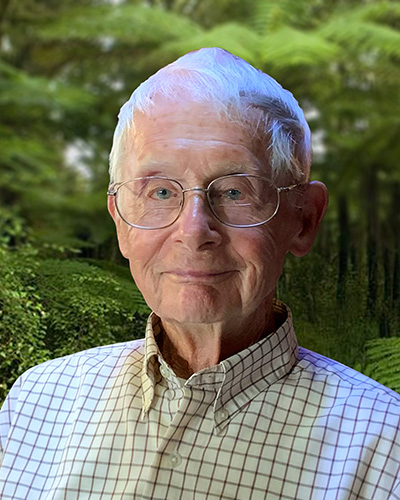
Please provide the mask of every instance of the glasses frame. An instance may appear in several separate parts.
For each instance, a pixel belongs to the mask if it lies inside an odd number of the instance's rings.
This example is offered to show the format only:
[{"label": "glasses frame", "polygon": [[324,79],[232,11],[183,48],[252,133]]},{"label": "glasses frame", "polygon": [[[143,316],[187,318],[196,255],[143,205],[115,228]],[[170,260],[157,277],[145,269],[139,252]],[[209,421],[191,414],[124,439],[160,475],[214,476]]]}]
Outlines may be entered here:
[{"label": "glasses frame", "polygon": [[[217,178],[213,180],[208,184],[207,188],[203,188],[196,186],[192,188],[184,188],[179,181],[167,177],[159,176],[145,176],[133,178],[119,183],[114,183],[110,185],[107,191],[107,195],[116,197],[118,191],[122,186],[131,181],[147,179],[161,179],[171,181],[179,185],[182,192],[182,202],[178,213],[174,220],[170,223],[164,226],[158,227],[141,226],[127,221],[120,212],[117,201],[115,202],[115,206],[119,215],[124,222],[134,228],[149,230],[163,229],[169,227],[177,221],[183,210],[185,203],[185,193],[193,191],[205,193],[208,205],[214,217],[221,223],[229,227],[244,228],[257,227],[270,221],[278,212],[280,205],[280,192],[289,192],[296,188],[305,184],[306,183],[298,183],[287,186],[278,187],[267,177],[257,175],[241,173],[237,173],[235,174],[228,174]],[[273,214],[267,219],[263,221],[255,223],[243,225],[232,224],[222,221],[214,211],[209,195],[210,189],[214,182],[228,177],[255,177],[269,182],[277,191],[277,205]]]}]

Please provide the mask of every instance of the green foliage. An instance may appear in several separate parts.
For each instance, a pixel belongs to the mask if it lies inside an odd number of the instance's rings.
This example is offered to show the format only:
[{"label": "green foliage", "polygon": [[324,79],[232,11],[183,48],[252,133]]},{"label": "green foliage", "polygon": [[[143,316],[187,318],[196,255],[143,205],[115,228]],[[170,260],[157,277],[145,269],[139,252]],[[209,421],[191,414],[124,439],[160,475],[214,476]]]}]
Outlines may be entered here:
[{"label": "green foliage", "polygon": [[4,247],[0,247],[0,360],[1,366],[0,389],[0,401],[4,398],[10,386],[20,374],[30,367],[48,359],[50,354],[45,345],[44,339],[46,331],[43,321],[45,314],[39,293],[34,283],[37,267],[34,257],[36,252],[29,248],[21,250],[17,253],[7,251]]},{"label": "green foliage", "polygon": [[[3,206],[19,212],[39,238],[43,235],[42,229],[44,225],[49,233],[56,226],[59,240],[64,237],[64,243],[71,244],[74,239],[67,217],[69,209],[76,206],[79,191],[83,185],[76,172],[66,167],[64,153],[66,135],[63,130],[71,112],[77,119],[82,117],[94,99],[88,92],[58,81],[36,76],[32,76],[0,60],[0,147],[1,153],[0,164],[0,197]],[[59,224],[62,217],[64,224]]]},{"label": "green foliage", "polygon": [[45,324],[47,332],[45,343],[54,356],[61,356],[99,345],[109,344],[135,338],[144,337],[144,319],[149,315],[149,310],[142,297],[134,285],[128,271],[124,277],[117,277],[115,273],[102,269],[94,264],[76,261],[46,259],[38,263],[36,282],[46,314]]},{"label": "green foliage", "polygon": [[[0,10],[0,295],[0,399],[11,382],[28,367],[43,360],[92,346],[141,336],[147,310],[125,267],[112,264],[120,261],[113,224],[106,211],[107,162],[117,110],[139,83],[159,68],[187,51],[214,44],[232,51],[273,76],[293,93],[305,109],[316,139],[313,178],[322,178],[331,192],[331,203],[315,249],[305,259],[288,259],[277,294],[293,308],[296,329],[302,345],[364,370],[385,383],[392,384],[393,375],[383,376],[384,356],[375,358],[375,344],[369,342],[386,332],[399,338],[400,296],[400,247],[398,206],[400,179],[398,167],[400,122],[397,104],[400,99],[400,1],[375,0],[252,0],[201,0],[124,0],[118,3],[104,0],[21,0],[2,3]],[[391,370],[396,365],[393,350],[397,349],[395,341],[384,337],[381,345],[391,345]],[[339,197],[347,201],[348,213],[341,219]],[[366,344],[366,366],[359,362]]]},{"label": "green foliage", "polygon": [[326,64],[332,60],[338,54],[339,50],[337,46],[314,32],[301,31],[295,27],[284,26],[278,30],[268,34],[260,40],[260,51],[261,57],[265,65],[272,65],[278,69],[287,69],[288,67],[311,66],[315,67],[318,64]]},{"label": "green foliage", "polygon": [[19,246],[26,242],[29,237],[29,230],[26,225],[26,221],[17,214],[17,210],[9,209],[0,206],[0,248],[6,249],[9,247]]},{"label": "green foliage", "polygon": [[95,261],[83,262],[73,260],[49,259],[40,258],[37,251],[30,246],[24,246],[14,250],[8,250],[3,244],[0,248],[0,401],[4,398],[8,390],[17,377],[30,367],[49,359],[65,355],[92,347],[143,337],[149,309],[133,283],[128,269],[112,264],[104,265]]},{"label": "green foliage", "polygon": [[110,48],[117,42],[145,45],[158,45],[160,40],[166,40],[189,36],[200,30],[199,26],[185,17],[156,7],[123,4],[119,5],[109,5],[97,6],[94,10],[93,6],[81,7],[71,9],[60,15],[56,21],[40,29],[40,34],[43,38],[53,40],[64,40],[77,39],[91,43],[95,41]]},{"label": "green foliage", "polygon": [[194,32],[190,37],[182,37],[177,40],[170,41],[163,44],[160,48],[153,50],[149,56],[148,61],[153,64],[157,61],[160,66],[165,65],[181,55],[190,51],[198,49],[202,47],[209,47],[216,46],[221,47],[245,59],[252,64],[257,64],[257,57],[255,48],[259,42],[257,35],[249,28],[238,23],[226,23],[212,27],[209,31]]},{"label": "green foliage", "polygon": [[384,338],[371,340],[366,344],[364,364],[359,366],[360,371],[384,385],[400,393],[400,338],[395,337],[391,338]]},{"label": "green foliage", "polygon": [[355,366],[367,341],[377,337],[379,333],[378,321],[365,315],[366,303],[366,283],[360,282],[356,273],[347,279],[346,300],[341,306],[336,300],[337,287],[336,262],[328,262],[328,258],[315,249],[306,256],[300,259],[290,255],[286,257],[284,272],[278,286],[277,296],[291,307],[293,313],[295,329],[300,345],[351,366]]}]

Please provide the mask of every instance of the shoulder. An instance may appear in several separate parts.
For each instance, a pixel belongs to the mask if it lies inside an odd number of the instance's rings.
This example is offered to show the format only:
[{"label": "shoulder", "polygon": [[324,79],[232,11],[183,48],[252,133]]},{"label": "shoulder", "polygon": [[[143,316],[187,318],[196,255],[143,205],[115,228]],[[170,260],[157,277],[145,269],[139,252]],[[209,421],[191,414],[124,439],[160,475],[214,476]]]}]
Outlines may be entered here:
[{"label": "shoulder", "polygon": [[77,380],[87,377],[96,376],[101,378],[105,378],[110,375],[114,370],[120,366],[129,358],[133,364],[142,361],[144,354],[144,339],[97,347],[45,362],[26,371],[20,378],[19,382],[22,388],[34,384],[58,384],[65,385],[70,381],[74,380],[76,385]]},{"label": "shoulder", "polygon": [[380,408],[385,412],[389,406],[398,419],[400,414],[400,394],[399,394],[361,373],[336,361],[319,354],[300,347],[297,368],[301,374],[302,381],[308,381],[314,390],[322,394],[331,396],[338,402],[351,402],[355,404],[361,405],[361,407]]},{"label": "shoulder", "polygon": [[78,415],[85,408],[85,414],[87,418],[99,408],[100,401],[105,402],[107,395],[106,391],[114,384],[123,367],[129,366],[130,374],[136,377],[136,385],[139,386],[144,354],[144,339],[94,348],[45,362],[30,369],[21,375],[11,389],[0,411],[0,458],[11,432],[17,433],[24,429],[35,434],[38,428],[42,429],[44,421],[54,426],[53,431],[57,428],[63,428]]},{"label": "shoulder", "polygon": [[61,376],[69,377],[96,371],[100,369],[104,370],[111,369],[117,366],[127,358],[142,359],[143,355],[144,338],[138,340],[103,346],[93,348],[66,356],[47,361],[28,370],[19,378],[22,385],[29,380],[35,380],[39,379],[52,380],[55,376],[58,381]]},{"label": "shoulder", "polygon": [[22,404],[36,404],[39,400],[47,402],[51,400],[53,404],[58,399],[65,401],[74,401],[82,391],[95,393],[104,390],[108,383],[127,361],[139,375],[144,355],[144,339],[93,348],[63,357],[47,361],[28,370],[20,376],[11,389],[0,413],[7,412],[12,413]]}]

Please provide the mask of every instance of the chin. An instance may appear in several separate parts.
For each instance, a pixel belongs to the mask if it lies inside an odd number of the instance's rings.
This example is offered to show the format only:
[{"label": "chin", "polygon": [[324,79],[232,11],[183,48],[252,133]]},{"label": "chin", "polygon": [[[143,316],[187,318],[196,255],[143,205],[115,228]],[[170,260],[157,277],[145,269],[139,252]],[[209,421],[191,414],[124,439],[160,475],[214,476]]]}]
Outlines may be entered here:
[{"label": "chin", "polygon": [[215,283],[211,284],[197,283],[169,283],[165,287],[163,282],[158,282],[158,287],[144,288],[141,291],[149,307],[162,319],[166,321],[171,321],[183,324],[198,324],[202,323],[207,324],[232,320],[242,309],[242,298],[238,289],[226,283]]},{"label": "chin", "polygon": [[154,310],[159,317],[167,321],[171,321],[183,324],[209,324],[223,321],[225,318],[232,317],[232,308],[228,303],[225,297],[224,301],[218,300],[206,294],[194,294],[190,297],[186,293],[184,297],[171,295],[171,300],[162,303]]},{"label": "chin", "polygon": [[206,313],[204,314],[187,313],[187,311],[182,314],[177,314],[171,315],[171,313],[167,314],[159,314],[159,317],[164,321],[177,324],[184,326],[193,325],[207,325],[219,323],[223,322],[223,315],[214,315]]}]

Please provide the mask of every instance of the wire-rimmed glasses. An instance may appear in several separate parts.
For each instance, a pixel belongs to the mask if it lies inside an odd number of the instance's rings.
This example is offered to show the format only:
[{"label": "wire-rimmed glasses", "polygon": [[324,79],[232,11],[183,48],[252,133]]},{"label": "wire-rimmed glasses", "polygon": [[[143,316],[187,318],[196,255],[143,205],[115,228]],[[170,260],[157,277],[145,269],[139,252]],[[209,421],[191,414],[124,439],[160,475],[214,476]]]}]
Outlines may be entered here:
[{"label": "wire-rimmed glasses", "polygon": [[207,188],[196,187],[185,189],[178,181],[160,176],[139,177],[111,185],[107,194],[115,197],[115,205],[120,216],[128,225],[142,229],[160,229],[172,225],[178,218],[184,206],[185,193],[192,191],[205,193],[212,213],[221,223],[228,226],[242,228],[258,226],[267,222],[272,219],[279,209],[280,193],[284,191],[290,191],[301,184],[295,184],[283,187],[277,187],[267,178],[255,175],[238,173],[219,177],[210,182]]}]

